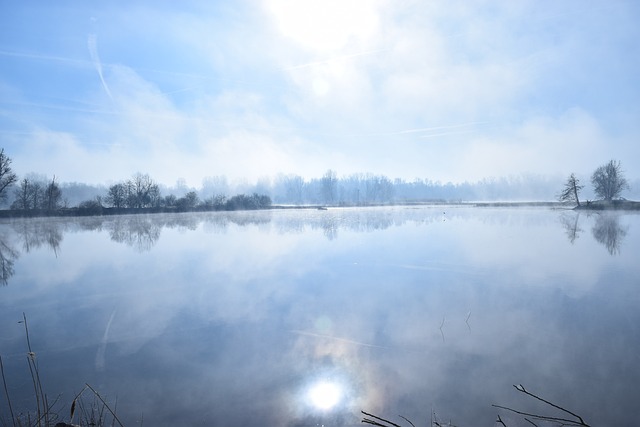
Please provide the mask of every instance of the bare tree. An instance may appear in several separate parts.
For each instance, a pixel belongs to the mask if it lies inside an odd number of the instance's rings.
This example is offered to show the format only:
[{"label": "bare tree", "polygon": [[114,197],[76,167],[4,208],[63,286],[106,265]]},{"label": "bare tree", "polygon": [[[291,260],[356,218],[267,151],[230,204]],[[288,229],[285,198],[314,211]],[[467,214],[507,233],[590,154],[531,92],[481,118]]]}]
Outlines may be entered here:
[{"label": "bare tree", "polygon": [[44,200],[44,187],[43,183],[39,181],[33,180],[31,183],[30,192],[31,190],[31,203],[32,201],[31,209],[37,209],[42,207]]},{"label": "bare tree", "polygon": [[0,151],[0,201],[5,200],[7,196],[6,191],[8,187],[17,182],[17,176],[12,170],[10,166],[12,161],[9,157],[5,155],[3,147]]},{"label": "bare tree", "polygon": [[51,211],[59,208],[62,196],[62,192],[59,186],[55,181],[55,175],[50,183],[49,183],[44,191],[44,199],[42,205],[44,209]]},{"label": "bare tree", "polygon": [[606,201],[610,201],[620,196],[621,192],[626,189],[630,189],[628,183],[624,176],[621,166],[620,161],[611,160],[605,165],[598,167],[591,177],[591,181],[594,186],[594,190],[597,195]]},{"label": "bare tree", "polygon": [[337,175],[335,171],[329,169],[322,178],[322,197],[325,203],[329,204],[333,204],[336,198],[337,188]]},{"label": "bare tree", "polygon": [[155,207],[160,207],[162,204],[162,198],[160,190],[159,185],[155,183],[153,183],[150,188],[148,194],[147,193],[148,206]]},{"label": "bare tree", "polygon": [[115,208],[121,208],[125,206],[127,197],[126,187],[124,183],[119,183],[113,185],[109,187],[106,199],[107,203],[108,203]]},{"label": "bare tree", "polygon": [[127,203],[128,207],[136,208],[140,208],[159,205],[160,197],[160,193],[158,185],[152,180],[148,174],[137,173],[125,184],[127,193]]},{"label": "bare tree", "polygon": [[176,206],[179,211],[186,211],[193,210],[200,202],[196,192],[195,191],[191,191],[185,194],[187,195],[177,199],[175,203]]},{"label": "bare tree", "polygon": [[579,193],[584,186],[580,184],[574,173],[572,173],[569,177],[566,182],[563,190],[558,196],[558,200],[562,202],[575,202],[579,208],[580,204]]},{"label": "bare tree", "polygon": [[20,183],[19,187],[15,189],[15,199],[11,206],[12,209],[27,210],[31,208],[31,185],[30,181],[25,177]]}]

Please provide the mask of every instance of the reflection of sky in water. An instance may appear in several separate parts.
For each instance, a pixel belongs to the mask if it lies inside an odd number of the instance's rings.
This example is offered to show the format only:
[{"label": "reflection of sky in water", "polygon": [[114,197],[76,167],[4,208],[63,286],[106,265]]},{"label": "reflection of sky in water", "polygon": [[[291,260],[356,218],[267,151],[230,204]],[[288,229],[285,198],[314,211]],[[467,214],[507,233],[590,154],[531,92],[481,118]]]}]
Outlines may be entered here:
[{"label": "reflection of sky in water", "polygon": [[384,415],[402,414],[425,425],[431,412],[458,425],[493,425],[497,411],[492,402],[522,409],[537,408],[514,392],[511,385],[519,383],[582,414],[593,425],[633,424],[639,376],[640,294],[637,289],[640,216],[620,214],[613,218],[537,209],[481,209],[448,207],[242,213],[56,220],[53,225],[37,220],[0,223],[0,239],[15,252],[12,275],[0,290],[0,349],[16,404],[24,402],[19,393],[29,391],[29,374],[23,369],[24,337],[18,321],[24,310],[29,318],[31,337],[50,394],[74,395],[86,381],[118,400],[118,413],[132,422],[144,412],[144,424],[269,425],[359,424],[360,409]]}]

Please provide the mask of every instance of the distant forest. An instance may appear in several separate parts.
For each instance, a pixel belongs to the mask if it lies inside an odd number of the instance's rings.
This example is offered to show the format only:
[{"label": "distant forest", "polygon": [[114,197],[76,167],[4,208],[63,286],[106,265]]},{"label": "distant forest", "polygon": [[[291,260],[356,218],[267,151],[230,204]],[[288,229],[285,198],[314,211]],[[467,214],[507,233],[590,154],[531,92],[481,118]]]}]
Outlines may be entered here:
[{"label": "distant forest", "polygon": [[[11,158],[0,148],[0,207],[4,207],[3,216],[49,214],[54,213],[67,215],[138,212],[174,212],[216,210],[260,209],[270,207],[274,204],[296,206],[361,206],[434,202],[520,201],[544,202],[554,200],[575,201],[579,207],[579,193],[584,187],[574,173],[565,184],[563,192],[558,197],[557,192],[561,185],[561,180],[541,176],[523,175],[515,177],[482,180],[474,183],[445,183],[419,178],[409,181],[369,173],[353,174],[341,177],[331,168],[321,177],[306,179],[298,175],[279,174],[274,178],[264,178],[253,184],[243,181],[230,181],[224,176],[206,177],[199,189],[188,187],[182,178],[172,187],[160,185],[149,174],[137,173],[128,179],[105,186],[64,182],[60,183],[57,178],[33,173],[20,177],[13,171]],[[596,193],[614,182],[618,184],[616,192],[602,193],[610,200],[624,189],[630,188],[618,162],[612,161],[596,170],[592,182],[598,174],[600,185],[596,187]],[[591,195],[584,194],[588,205]]]},{"label": "distant forest", "polygon": [[[263,207],[270,204],[289,205],[365,206],[382,204],[432,202],[499,201],[555,201],[558,190],[562,185],[563,179],[531,175],[484,179],[476,182],[448,183],[417,178],[409,181],[369,173],[355,174],[339,177],[335,171],[329,170],[322,177],[309,179],[296,175],[279,175],[274,178],[264,178],[254,183],[243,181],[232,181],[223,176],[206,177],[199,188],[189,187],[184,180],[179,179],[173,187],[157,183],[147,174],[136,174],[131,179],[107,186],[72,182],[56,182],[57,178],[31,173],[16,181],[7,191],[1,206],[6,209],[20,205],[17,201],[27,185],[30,190],[45,189],[53,183],[59,188],[60,194],[56,204],[58,208],[139,207],[177,208],[177,210],[192,210],[198,208],[233,208],[234,204],[243,209],[242,203],[257,201],[262,204],[253,207]],[[130,191],[141,182],[152,190],[145,201],[127,205],[124,198],[122,207],[114,197],[114,190]],[[632,189],[640,188],[640,183],[633,183]],[[594,197],[585,193],[586,199]],[[637,196],[630,192],[629,197]]]}]

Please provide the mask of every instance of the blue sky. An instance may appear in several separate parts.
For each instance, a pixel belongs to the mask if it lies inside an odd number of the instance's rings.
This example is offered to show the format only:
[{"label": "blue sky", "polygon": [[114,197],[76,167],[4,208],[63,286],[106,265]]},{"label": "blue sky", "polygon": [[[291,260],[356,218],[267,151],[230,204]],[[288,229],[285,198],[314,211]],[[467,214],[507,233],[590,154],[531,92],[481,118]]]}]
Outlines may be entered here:
[{"label": "blue sky", "polygon": [[596,167],[613,158],[621,160],[628,179],[640,179],[640,2],[633,1],[485,1],[339,0],[203,1],[19,2],[0,0],[0,145],[13,160],[15,172],[54,175],[60,180],[99,184],[122,180],[140,171],[169,186],[181,178],[198,187],[204,177],[220,175],[252,181],[282,173],[318,177],[331,167],[339,176],[366,171],[411,180],[415,178],[457,182],[524,173],[566,177],[571,171],[587,178]]}]

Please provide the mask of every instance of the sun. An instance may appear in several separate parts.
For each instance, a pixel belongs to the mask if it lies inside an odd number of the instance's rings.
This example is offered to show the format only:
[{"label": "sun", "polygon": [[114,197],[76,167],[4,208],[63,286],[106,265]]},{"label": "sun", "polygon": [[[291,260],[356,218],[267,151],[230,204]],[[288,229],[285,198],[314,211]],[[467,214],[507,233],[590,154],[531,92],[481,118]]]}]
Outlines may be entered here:
[{"label": "sun", "polygon": [[321,381],[314,385],[310,388],[308,396],[312,405],[318,409],[325,410],[331,409],[339,403],[343,394],[341,387],[336,383],[325,381]]},{"label": "sun", "polygon": [[272,0],[267,3],[270,12],[280,33],[305,48],[311,51],[327,52],[340,50],[352,41],[362,42],[371,37],[376,31],[378,24],[377,12],[375,8],[375,2],[368,0],[309,0],[305,1],[293,0]]}]

